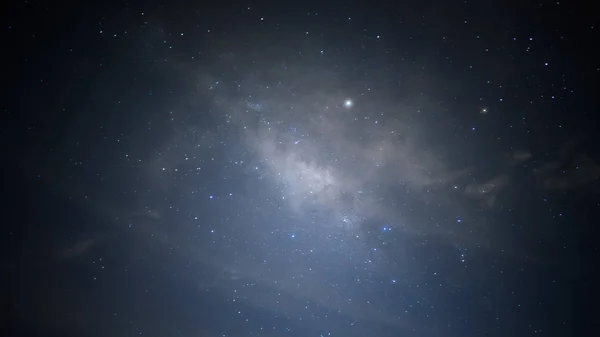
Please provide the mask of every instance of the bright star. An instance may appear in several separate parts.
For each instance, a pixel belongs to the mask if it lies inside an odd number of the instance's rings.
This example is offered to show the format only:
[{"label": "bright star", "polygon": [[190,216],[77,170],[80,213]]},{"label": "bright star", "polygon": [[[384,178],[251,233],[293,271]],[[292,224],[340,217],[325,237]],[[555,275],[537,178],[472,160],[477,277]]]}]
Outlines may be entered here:
[{"label": "bright star", "polygon": [[344,103],[344,107],[349,108],[351,108],[353,105],[353,101],[349,99],[347,99]]}]

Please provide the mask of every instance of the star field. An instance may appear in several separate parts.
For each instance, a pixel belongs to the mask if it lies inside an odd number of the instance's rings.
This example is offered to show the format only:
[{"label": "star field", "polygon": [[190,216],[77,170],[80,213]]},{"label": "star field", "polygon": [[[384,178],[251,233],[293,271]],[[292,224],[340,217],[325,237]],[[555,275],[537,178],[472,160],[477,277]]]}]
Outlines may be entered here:
[{"label": "star field", "polygon": [[15,16],[3,20],[12,63],[23,72],[10,75],[12,86],[0,125],[5,152],[5,182],[11,201],[6,205],[5,256],[9,335],[196,336],[566,336],[582,334],[592,327],[589,313],[581,315],[591,268],[585,258],[598,247],[585,232],[598,208],[597,193],[600,168],[591,112],[598,107],[591,90],[597,81],[598,54],[579,40],[597,38],[595,19],[582,15],[586,10],[558,2],[527,4],[488,2],[377,4],[214,5],[160,2],[81,5],[66,8],[28,1],[14,5]]}]

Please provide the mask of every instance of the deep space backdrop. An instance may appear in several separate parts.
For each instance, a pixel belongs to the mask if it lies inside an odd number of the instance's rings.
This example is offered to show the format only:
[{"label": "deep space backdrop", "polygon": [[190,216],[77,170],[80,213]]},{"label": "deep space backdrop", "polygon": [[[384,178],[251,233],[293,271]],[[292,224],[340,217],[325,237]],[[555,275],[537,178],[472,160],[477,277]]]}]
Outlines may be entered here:
[{"label": "deep space backdrop", "polygon": [[599,249],[589,229],[598,211],[599,153],[595,145],[598,76],[597,19],[588,10],[559,2],[523,3],[484,1],[227,3],[161,1],[65,4],[39,1],[14,2],[2,10],[7,79],[0,131],[3,154],[3,332],[7,336],[190,336],[223,337],[250,336],[565,336],[590,335],[593,300],[590,257]]}]

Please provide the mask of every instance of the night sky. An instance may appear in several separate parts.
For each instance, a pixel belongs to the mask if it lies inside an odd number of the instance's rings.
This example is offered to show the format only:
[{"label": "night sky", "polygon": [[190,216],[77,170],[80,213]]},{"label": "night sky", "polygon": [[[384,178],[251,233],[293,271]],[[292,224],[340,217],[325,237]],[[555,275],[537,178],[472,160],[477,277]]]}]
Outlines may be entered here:
[{"label": "night sky", "polygon": [[591,228],[598,217],[600,164],[596,89],[600,88],[600,24],[594,10],[560,1],[473,1],[299,2],[247,3],[162,1],[74,3],[31,0],[1,5],[4,95],[0,125],[2,155],[2,335],[7,336],[324,337],[365,337],[574,336],[595,335],[598,291],[593,288],[592,258],[600,249]]}]

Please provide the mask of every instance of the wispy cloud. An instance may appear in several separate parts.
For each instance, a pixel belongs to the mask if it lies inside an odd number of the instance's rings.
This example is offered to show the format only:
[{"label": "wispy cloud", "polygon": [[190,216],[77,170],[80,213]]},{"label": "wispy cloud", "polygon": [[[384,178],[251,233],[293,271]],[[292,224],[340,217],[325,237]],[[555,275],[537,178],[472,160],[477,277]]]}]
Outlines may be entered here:
[{"label": "wispy cloud", "polygon": [[103,237],[103,236],[98,235],[86,238],[76,241],[71,245],[59,251],[56,255],[57,260],[71,259],[80,257],[88,252],[100,243]]},{"label": "wispy cloud", "polygon": [[583,186],[593,182],[597,182],[600,177],[600,165],[586,154],[582,153],[569,160],[548,162],[534,169],[534,172],[542,189],[550,190],[571,189]]}]

